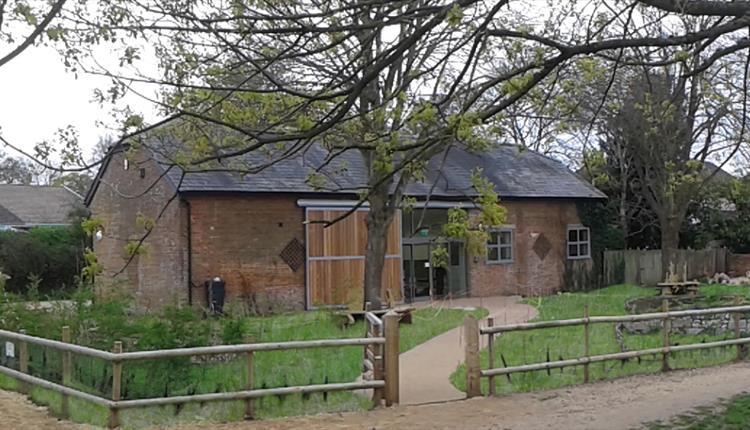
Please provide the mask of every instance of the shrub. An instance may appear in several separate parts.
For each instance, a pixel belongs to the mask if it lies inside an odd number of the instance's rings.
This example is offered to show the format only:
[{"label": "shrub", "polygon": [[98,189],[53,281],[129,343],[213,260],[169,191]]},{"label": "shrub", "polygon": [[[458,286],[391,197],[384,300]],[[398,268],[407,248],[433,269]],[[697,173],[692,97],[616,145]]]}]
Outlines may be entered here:
[{"label": "shrub", "polygon": [[[8,292],[27,295],[31,292],[33,294],[48,295],[71,290],[76,286],[82,265],[82,254],[85,241],[83,235],[78,227],[62,228],[38,227],[25,232],[0,232],[0,272],[11,277],[5,281],[5,288]],[[30,285],[34,291],[27,291]]]}]

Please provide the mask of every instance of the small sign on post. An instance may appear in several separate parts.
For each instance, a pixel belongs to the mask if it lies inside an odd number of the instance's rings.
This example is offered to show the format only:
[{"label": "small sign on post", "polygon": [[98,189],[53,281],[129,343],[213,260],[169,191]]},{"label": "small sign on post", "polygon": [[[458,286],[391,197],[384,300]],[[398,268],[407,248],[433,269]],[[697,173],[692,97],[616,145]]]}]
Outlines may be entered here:
[{"label": "small sign on post", "polygon": [[6,357],[11,358],[15,358],[15,346],[13,342],[6,342],[5,345],[5,353]]}]

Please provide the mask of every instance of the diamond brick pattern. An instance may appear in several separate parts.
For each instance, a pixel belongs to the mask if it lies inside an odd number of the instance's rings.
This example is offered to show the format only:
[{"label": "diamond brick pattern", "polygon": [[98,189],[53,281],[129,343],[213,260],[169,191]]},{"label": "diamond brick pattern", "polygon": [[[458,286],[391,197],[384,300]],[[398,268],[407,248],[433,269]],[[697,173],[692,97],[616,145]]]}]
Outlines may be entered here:
[{"label": "diamond brick pattern", "polygon": [[540,260],[544,260],[549,253],[551,249],[551,244],[544,234],[545,233],[541,233],[536,240],[533,246],[533,250],[540,259]]},{"label": "diamond brick pattern", "polygon": [[305,250],[303,245],[297,238],[293,238],[284,248],[279,255],[282,259],[292,270],[296,272],[300,268],[304,262],[304,254]]}]

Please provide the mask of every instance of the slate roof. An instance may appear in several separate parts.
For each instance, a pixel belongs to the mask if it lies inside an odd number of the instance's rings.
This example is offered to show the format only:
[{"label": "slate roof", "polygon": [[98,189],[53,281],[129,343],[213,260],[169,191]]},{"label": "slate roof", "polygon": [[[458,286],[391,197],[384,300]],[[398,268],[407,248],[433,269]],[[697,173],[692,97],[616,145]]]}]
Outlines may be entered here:
[{"label": "slate roof", "polygon": [[[414,197],[465,198],[475,195],[470,180],[473,169],[480,167],[485,175],[494,185],[501,198],[545,198],[600,199],[605,198],[604,194],[559,162],[529,150],[519,151],[519,147],[508,145],[498,145],[488,151],[478,154],[456,147],[451,148],[446,157],[444,153],[437,155],[429,163],[425,182],[409,184],[406,194]],[[318,145],[313,145],[305,151],[256,173],[243,176],[233,173],[216,171],[186,173],[179,186],[180,192],[220,192],[337,194],[342,193],[352,194],[366,185],[366,170],[358,151],[348,151],[337,156],[322,172],[326,179],[324,189],[316,189],[305,182],[310,171],[324,164],[329,151]],[[257,152],[244,155],[243,166],[260,166],[274,159],[276,155],[264,155]],[[181,171],[173,167],[167,176],[176,187],[180,180]]]},{"label": "slate roof", "polygon": [[63,187],[4,184],[0,184],[0,225],[7,225],[15,227],[27,227],[41,225],[56,225],[69,224],[69,218],[71,211],[83,204],[80,196]]}]

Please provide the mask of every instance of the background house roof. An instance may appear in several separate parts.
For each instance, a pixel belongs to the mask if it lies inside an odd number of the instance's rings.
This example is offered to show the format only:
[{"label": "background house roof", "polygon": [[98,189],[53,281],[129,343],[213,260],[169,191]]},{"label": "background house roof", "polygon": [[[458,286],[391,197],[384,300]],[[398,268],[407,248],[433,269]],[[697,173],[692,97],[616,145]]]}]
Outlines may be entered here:
[{"label": "background house roof", "polygon": [[0,224],[21,227],[25,226],[70,224],[69,217],[72,211],[81,205],[82,201],[80,196],[63,187],[4,184],[0,184]]},{"label": "background house roof", "polygon": [[[501,198],[549,198],[600,199],[605,197],[600,191],[557,161],[530,150],[520,151],[516,145],[497,145],[486,152],[476,153],[457,147],[452,147],[448,152],[437,155],[429,162],[425,181],[409,184],[406,194],[415,197],[457,198],[470,197],[476,194],[471,185],[472,170],[480,167],[485,175],[494,185]],[[352,194],[365,187],[367,180],[366,169],[359,153],[353,150],[347,151],[339,155],[326,165],[329,152],[320,145],[312,145],[304,151],[253,174],[243,175],[219,171],[186,173],[181,183],[182,170],[171,168],[166,177],[183,192],[235,192],[342,193]],[[262,154],[257,151],[244,155],[243,165],[260,166],[276,158],[275,154]],[[321,173],[325,179],[324,189],[317,189],[309,185],[306,181],[310,172],[324,165]]]}]

